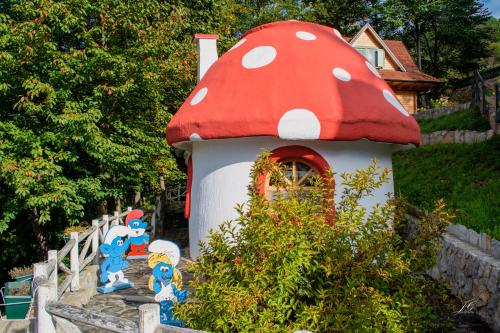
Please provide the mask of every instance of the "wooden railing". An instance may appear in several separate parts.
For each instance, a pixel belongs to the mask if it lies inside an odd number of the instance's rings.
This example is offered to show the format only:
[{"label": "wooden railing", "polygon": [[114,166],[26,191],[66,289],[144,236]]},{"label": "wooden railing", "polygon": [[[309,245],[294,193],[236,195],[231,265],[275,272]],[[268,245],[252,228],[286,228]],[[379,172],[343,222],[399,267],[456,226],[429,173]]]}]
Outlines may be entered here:
[{"label": "wooden railing", "polygon": [[[33,287],[35,310],[35,332],[40,333],[50,333],[55,332],[54,324],[48,309],[47,304],[57,302],[68,289],[72,292],[80,290],[80,273],[88,264],[93,263],[98,264],[99,260],[98,251],[99,245],[103,243],[106,234],[112,225],[124,225],[124,218],[132,208],[128,207],[126,212],[120,213],[117,210],[112,216],[104,215],[99,219],[92,220],[92,226],[81,233],[75,232],[71,233],[69,241],[59,250],[52,250],[48,251],[47,262],[34,263],[33,268],[33,274],[34,278]],[[152,228],[151,232],[154,236],[157,221],[161,213],[160,208],[155,205],[152,218]],[[60,274],[64,274],[64,279],[60,279]]]},{"label": "wooden railing", "polygon": [[76,322],[101,328],[111,332],[124,333],[154,333],[206,333],[208,332],[164,325],[160,324],[160,312],[158,304],[144,304],[138,307],[138,322],[133,321],[114,316],[87,310],[70,305],[54,302],[49,302],[46,306],[46,310],[50,315],[65,319],[63,322],[57,320],[57,325],[62,326],[60,331],[76,333],[80,331],[77,326],[73,325],[72,322]]}]

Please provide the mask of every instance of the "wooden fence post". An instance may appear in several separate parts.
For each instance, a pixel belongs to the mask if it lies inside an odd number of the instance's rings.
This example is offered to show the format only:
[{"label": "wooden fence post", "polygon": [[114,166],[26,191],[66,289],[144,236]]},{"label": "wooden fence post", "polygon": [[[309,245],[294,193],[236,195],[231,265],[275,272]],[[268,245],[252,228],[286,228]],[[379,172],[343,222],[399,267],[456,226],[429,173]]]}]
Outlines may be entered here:
[{"label": "wooden fence post", "polygon": [[49,283],[54,285],[57,292],[58,284],[58,273],[57,254],[58,250],[49,250],[48,253],[48,261],[50,265],[52,261],[54,266],[52,273],[47,276],[48,280]]},{"label": "wooden fence post", "polygon": [[33,264],[33,279],[36,283],[36,281],[44,278],[47,279],[47,264],[42,262],[41,263],[37,263]]},{"label": "wooden fence post", "polygon": [[98,250],[99,246],[99,221],[98,219],[94,219],[93,221],[92,219],[92,227],[95,227],[96,229],[92,235],[91,234],[92,240],[92,253],[94,253],[96,254],[93,261],[94,261],[94,264],[98,264],[99,262]]},{"label": "wooden fence post", "polygon": [[55,333],[55,328],[50,314],[46,312],[45,305],[50,301],[57,301],[57,290],[53,284],[49,284],[47,280],[48,264],[46,263],[34,263],[33,268],[34,287],[33,289],[35,300],[35,333]]},{"label": "wooden fence post", "polygon": [[151,221],[151,238],[153,239],[155,238],[156,230],[156,212],[157,208],[156,203],[153,208],[153,211]]},{"label": "wooden fence post", "polygon": [[46,304],[51,301],[56,301],[56,297],[54,297],[53,293],[53,289],[49,283],[44,279],[40,285],[37,285],[36,294],[36,314],[35,333],[56,333],[54,322],[52,321],[52,317],[45,309]]},{"label": "wooden fence post", "polygon": [[71,284],[70,285],[70,289],[73,293],[73,291],[78,291],[79,289],[79,270],[80,272],[79,263],[79,259],[78,236],[78,232],[72,232],[71,235],[71,239],[75,240],[75,243],[70,252],[70,268],[72,276]]},{"label": "wooden fence post", "polygon": [[159,304],[145,304],[141,305],[138,309],[139,313],[139,333],[153,333],[160,324],[160,313]]},{"label": "wooden fence post", "polygon": [[105,238],[106,235],[109,229],[109,216],[106,214],[102,216],[103,221],[105,222],[103,226],[103,237]]},{"label": "wooden fence post", "polygon": [[120,223],[120,213],[117,211],[115,211],[114,214],[114,219],[112,225],[119,225]]},{"label": "wooden fence post", "polygon": [[131,212],[133,210],[132,207],[128,206],[127,209],[127,213]]}]

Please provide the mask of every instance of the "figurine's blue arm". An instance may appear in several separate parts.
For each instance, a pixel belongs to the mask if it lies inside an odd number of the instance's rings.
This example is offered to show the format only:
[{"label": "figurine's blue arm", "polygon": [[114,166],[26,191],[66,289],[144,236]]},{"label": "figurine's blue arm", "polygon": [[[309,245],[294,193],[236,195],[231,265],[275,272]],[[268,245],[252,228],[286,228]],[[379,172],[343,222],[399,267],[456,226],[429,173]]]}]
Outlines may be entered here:
[{"label": "figurine's blue arm", "polygon": [[122,270],[128,267],[129,265],[128,261],[127,260],[123,260],[121,267]]},{"label": "figurine's blue arm", "polygon": [[108,281],[108,271],[110,264],[109,265],[109,260],[110,259],[106,258],[101,265],[101,274],[100,279],[102,283],[104,283]]},{"label": "figurine's blue arm", "polygon": [[187,291],[185,290],[177,290],[177,288],[172,283],[173,292],[175,296],[176,296],[178,301],[181,302],[185,301],[187,298]]},{"label": "figurine's blue arm", "polygon": [[159,280],[155,279],[153,283],[153,288],[155,293],[159,293],[161,290],[161,282],[160,284]]}]

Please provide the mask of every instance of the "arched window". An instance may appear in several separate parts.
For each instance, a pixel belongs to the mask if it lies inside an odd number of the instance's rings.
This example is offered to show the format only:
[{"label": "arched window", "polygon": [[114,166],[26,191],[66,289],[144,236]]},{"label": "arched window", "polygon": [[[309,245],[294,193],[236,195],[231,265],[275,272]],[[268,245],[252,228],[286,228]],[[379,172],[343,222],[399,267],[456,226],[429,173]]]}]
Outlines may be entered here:
[{"label": "arched window", "polygon": [[[313,150],[309,148],[301,146],[286,146],[275,149],[271,153],[271,159],[282,164],[285,168],[284,178],[287,183],[293,187],[300,187],[303,191],[307,192],[308,188],[313,186],[312,180],[318,175],[322,176],[329,169],[329,165],[323,157]],[[275,185],[268,175],[263,175],[259,176],[260,193],[264,195],[271,201],[276,192]]]},{"label": "arched window", "polygon": [[[279,161],[284,168],[284,179],[288,186],[293,189],[299,189],[303,192],[306,193],[312,189],[314,185],[314,178],[320,174],[317,168],[306,161],[299,159],[289,159],[285,160]],[[273,196],[277,193],[277,188],[274,180],[267,176],[265,187],[265,195],[268,200],[272,200]],[[282,193],[286,196],[288,193]]]}]

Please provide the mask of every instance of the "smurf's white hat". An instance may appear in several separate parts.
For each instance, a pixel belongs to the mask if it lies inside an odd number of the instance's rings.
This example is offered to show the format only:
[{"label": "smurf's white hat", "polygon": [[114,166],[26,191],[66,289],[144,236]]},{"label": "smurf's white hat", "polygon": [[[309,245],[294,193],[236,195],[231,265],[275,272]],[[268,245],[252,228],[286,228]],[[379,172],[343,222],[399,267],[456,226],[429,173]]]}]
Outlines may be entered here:
[{"label": "smurf's white hat", "polygon": [[104,243],[107,244],[111,244],[112,241],[117,237],[123,237],[128,236],[129,232],[130,229],[128,227],[121,225],[116,225],[118,226],[114,226],[109,229],[105,236]]},{"label": "smurf's white hat", "polygon": [[154,253],[158,253],[166,255],[169,259],[174,267],[179,263],[180,259],[180,250],[178,246],[174,243],[170,241],[162,240],[156,240],[150,243],[148,247],[148,251]]}]

